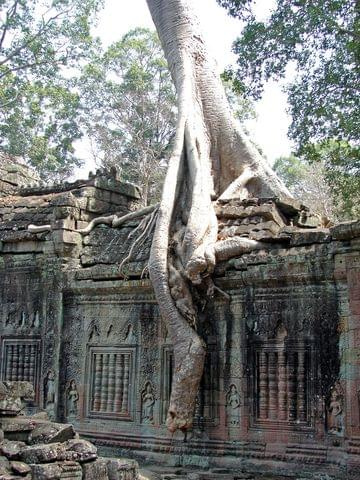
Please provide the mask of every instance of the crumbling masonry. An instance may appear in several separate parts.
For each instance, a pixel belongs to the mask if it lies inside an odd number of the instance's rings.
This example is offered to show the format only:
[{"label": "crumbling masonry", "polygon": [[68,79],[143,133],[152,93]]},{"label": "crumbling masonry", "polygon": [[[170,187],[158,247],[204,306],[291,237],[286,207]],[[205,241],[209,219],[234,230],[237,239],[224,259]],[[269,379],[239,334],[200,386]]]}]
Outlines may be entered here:
[{"label": "crumbling masonry", "polygon": [[[263,464],[280,469],[328,469],[356,476],[360,465],[360,221],[320,229],[300,204],[284,205],[276,199],[256,199],[229,203],[221,207],[220,236],[242,235],[267,243],[264,249],[240,256],[217,266],[215,281],[218,291],[200,315],[199,332],[208,344],[205,371],[197,400],[193,429],[185,444],[181,435],[172,438],[165,425],[173,369],[172,350],[146,272],[150,243],[145,242],[121,272],[119,267],[129,248],[129,235],[140,220],[129,221],[120,228],[98,225],[86,236],[78,232],[96,217],[116,213],[123,214],[138,209],[141,199],[138,187],[120,182],[116,175],[100,172],[84,181],[52,186],[21,186],[25,173],[15,169],[0,172],[0,376],[0,380],[33,382],[36,394],[33,409],[45,408],[53,420],[72,423],[82,436],[94,442],[103,452],[175,463],[187,462],[204,466],[230,466]],[[38,230],[28,225],[44,226]]]}]

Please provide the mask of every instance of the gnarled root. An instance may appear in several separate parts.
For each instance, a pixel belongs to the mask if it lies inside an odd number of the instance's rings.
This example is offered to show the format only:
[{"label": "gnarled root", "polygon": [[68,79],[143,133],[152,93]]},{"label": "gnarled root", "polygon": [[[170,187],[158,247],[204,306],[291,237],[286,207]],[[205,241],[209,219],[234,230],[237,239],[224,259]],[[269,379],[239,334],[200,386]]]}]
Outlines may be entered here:
[{"label": "gnarled root", "polygon": [[245,253],[249,253],[253,251],[262,249],[266,247],[265,243],[249,239],[245,237],[232,237],[225,240],[219,241],[215,244],[214,249],[217,262],[218,261],[225,261],[229,259],[240,255]]},{"label": "gnarled root", "polygon": [[117,228],[128,221],[138,218],[142,216],[147,215],[157,209],[159,205],[155,204],[121,216],[115,215],[103,216],[93,219],[86,227],[82,229],[78,229],[77,232],[87,236],[97,225],[104,224]]}]

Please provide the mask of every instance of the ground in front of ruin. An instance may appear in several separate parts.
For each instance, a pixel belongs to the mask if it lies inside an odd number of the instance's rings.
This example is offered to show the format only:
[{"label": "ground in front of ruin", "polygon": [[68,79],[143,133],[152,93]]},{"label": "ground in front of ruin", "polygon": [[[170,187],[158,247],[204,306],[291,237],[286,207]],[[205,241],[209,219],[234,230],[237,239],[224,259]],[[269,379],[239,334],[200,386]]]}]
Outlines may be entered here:
[{"label": "ground in front of ruin", "polygon": [[147,465],[140,469],[140,480],[333,480],[335,477],[325,473],[319,473],[311,472],[299,474],[290,473],[285,475],[276,475],[265,473],[255,473],[240,471],[236,471],[235,469],[217,468],[206,470],[195,469],[194,467],[167,467],[155,465]]}]

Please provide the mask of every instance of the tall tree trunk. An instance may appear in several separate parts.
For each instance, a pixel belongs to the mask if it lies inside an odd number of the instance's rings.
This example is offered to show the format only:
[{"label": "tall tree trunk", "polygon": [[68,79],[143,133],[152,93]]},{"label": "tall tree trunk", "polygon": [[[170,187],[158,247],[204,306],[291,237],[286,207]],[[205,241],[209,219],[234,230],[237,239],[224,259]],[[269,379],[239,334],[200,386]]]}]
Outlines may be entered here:
[{"label": "tall tree trunk", "polygon": [[[150,275],[162,316],[167,325],[174,349],[175,367],[167,424],[170,431],[191,428],[196,395],[202,375],[205,353],[204,343],[196,332],[196,311],[191,292],[193,287],[204,283],[214,270],[216,259],[217,221],[212,202],[217,199],[278,196],[282,197],[291,196],[286,188],[247,138],[231,115],[215,63],[209,55],[189,0],[146,0],[155,24],[164,50],[178,95],[178,120],[173,152],[169,164],[152,245],[149,266]],[[253,248],[249,241],[244,248]]]}]

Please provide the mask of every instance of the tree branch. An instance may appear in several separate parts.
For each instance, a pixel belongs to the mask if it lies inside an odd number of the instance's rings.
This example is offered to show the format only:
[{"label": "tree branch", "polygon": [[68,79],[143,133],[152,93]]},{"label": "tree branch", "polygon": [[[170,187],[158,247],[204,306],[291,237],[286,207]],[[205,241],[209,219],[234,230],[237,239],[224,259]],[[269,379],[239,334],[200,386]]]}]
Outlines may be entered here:
[{"label": "tree branch", "polygon": [[[46,23],[43,23],[43,26],[39,29],[37,33],[33,35],[26,41],[18,47],[10,54],[2,60],[0,62],[0,66],[1,66],[8,62],[17,55],[25,48],[31,44],[34,40],[38,38],[46,31],[50,24],[61,16],[69,13],[71,9],[68,9],[68,10],[60,12],[56,15],[48,19]],[[18,71],[21,68],[17,68]]]}]

